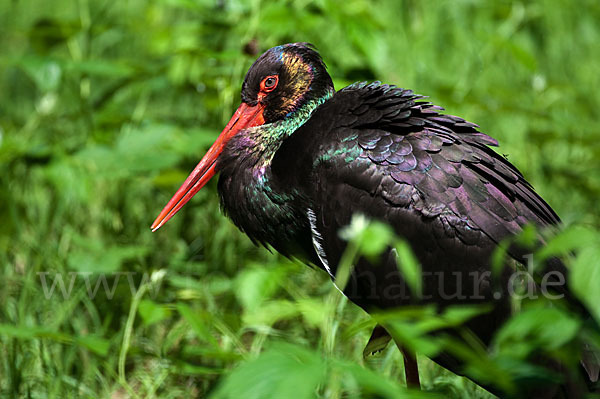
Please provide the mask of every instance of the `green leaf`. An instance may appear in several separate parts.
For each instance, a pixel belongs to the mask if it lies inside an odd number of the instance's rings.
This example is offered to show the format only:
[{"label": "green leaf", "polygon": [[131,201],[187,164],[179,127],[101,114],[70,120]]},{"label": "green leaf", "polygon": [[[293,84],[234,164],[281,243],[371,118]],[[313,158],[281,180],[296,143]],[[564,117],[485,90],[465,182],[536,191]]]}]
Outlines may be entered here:
[{"label": "green leaf", "polygon": [[316,353],[298,346],[289,344],[278,344],[263,353],[256,359],[243,363],[224,378],[216,392],[209,397],[215,399],[238,398],[253,399],[276,398],[314,399],[317,387],[325,380],[327,366],[326,362]]},{"label": "green leaf", "polygon": [[412,293],[419,297],[422,295],[422,281],[421,266],[418,260],[415,256],[409,244],[404,240],[397,240],[395,246],[396,252],[398,257],[397,264],[400,271],[403,277],[410,288]]},{"label": "green leaf", "polygon": [[236,295],[246,310],[252,311],[267,299],[273,296],[279,286],[279,284],[285,277],[285,271],[282,267],[272,268],[266,268],[262,265],[259,265],[245,269],[240,272],[236,279],[235,290]]},{"label": "green leaf", "polygon": [[295,303],[304,320],[308,325],[316,327],[324,325],[328,320],[333,311],[331,302],[324,302],[322,298],[301,298]]},{"label": "green leaf", "polygon": [[57,90],[61,82],[62,74],[62,69],[59,63],[56,62],[49,59],[45,59],[34,57],[27,57],[21,60],[21,66],[29,75],[36,84],[39,90],[43,92],[48,92]]},{"label": "green leaf", "polygon": [[176,307],[178,311],[187,322],[189,323],[197,337],[200,339],[210,343],[215,346],[219,346],[212,335],[208,327],[207,327],[205,318],[201,317],[198,312],[195,311],[187,305],[183,303],[178,303]]},{"label": "green leaf", "polygon": [[521,232],[517,235],[516,240],[522,246],[526,248],[533,248],[538,240],[538,234],[536,226],[531,223],[527,223],[523,228]]},{"label": "green leaf", "polygon": [[579,330],[580,322],[576,319],[557,308],[533,306],[512,317],[495,336],[495,345],[501,353],[505,352],[514,357],[524,358],[534,351],[541,351],[548,352],[557,349],[574,338]]},{"label": "green leaf", "polygon": [[73,339],[70,335],[57,331],[37,326],[28,326],[16,325],[0,324],[0,336],[7,336],[13,338],[28,340],[28,339],[41,338],[48,338],[58,342],[69,343],[73,341]]},{"label": "green leaf", "polygon": [[572,265],[571,273],[569,281],[569,286],[580,300],[585,304],[598,323],[600,322],[600,248],[596,246],[591,246],[581,250]]},{"label": "green leaf", "polygon": [[538,251],[536,255],[540,261],[552,256],[567,255],[572,251],[579,249],[583,249],[595,246],[600,246],[600,234],[597,232],[587,227],[579,225],[574,225],[562,231],[552,238],[550,240],[543,248]]},{"label": "green leaf", "polygon": [[359,244],[359,253],[364,255],[368,258],[374,258],[384,252],[390,244],[394,236],[393,230],[386,224],[378,222],[371,222],[361,233],[357,240]]},{"label": "green leaf", "polygon": [[106,339],[97,336],[91,335],[87,335],[85,336],[80,336],[75,338],[75,342],[79,345],[84,347],[95,353],[100,356],[107,356],[109,351],[110,345],[110,341]]},{"label": "green leaf", "polygon": [[278,321],[291,318],[299,314],[300,310],[295,302],[283,299],[273,300],[265,302],[262,306],[255,308],[251,311],[244,313],[243,318],[244,323],[254,326],[257,325],[263,325],[270,326]]},{"label": "green leaf", "polygon": [[176,364],[177,372],[184,375],[201,376],[220,374],[224,372],[224,370],[220,368],[216,368],[201,366],[196,365],[185,362],[177,362]]},{"label": "green leaf", "polygon": [[138,311],[144,323],[144,325],[148,326],[154,324],[170,317],[171,313],[171,310],[162,305],[157,304],[150,300],[141,300],[139,306]]}]

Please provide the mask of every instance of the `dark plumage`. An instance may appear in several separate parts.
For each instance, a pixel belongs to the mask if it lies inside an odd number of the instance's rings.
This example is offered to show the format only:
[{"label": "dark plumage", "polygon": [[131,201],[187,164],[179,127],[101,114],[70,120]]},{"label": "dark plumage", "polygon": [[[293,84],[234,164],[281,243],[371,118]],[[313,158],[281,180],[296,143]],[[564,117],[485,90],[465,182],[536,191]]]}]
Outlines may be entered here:
[{"label": "dark plumage", "polygon": [[[559,224],[559,218],[512,164],[489,147],[498,145],[496,140],[478,131],[477,126],[458,117],[441,114],[442,109],[410,91],[378,83],[354,84],[336,92],[321,57],[310,45],[299,43],[273,48],[261,56],[250,68],[242,88],[242,105],[220,138],[153,225],[154,230],[164,223],[216,172],[220,173],[218,189],[225,212],[255,243],[268,244],[287,256],[292,256],[323,269],[334,279],[338,263],[347,243],[339,237],[339,229],[349,224],[355,212],[388,223],[397,234],[408,241],[423,269],[423,298],[413,295],[398,269],[392,250],[376,266],[363,257],[357,261],[344,292],[352,301],[367,311],[393,308],[414,303],[436,303],[440,308],[459,303],[492,303],[493,310],[468,322],[468,326],[485,345],[511,313],[507,287],[510,266],[494,280],[491,274],[491,255],[501,241],[518,233],[529,222],[541,227]],[[578,375],[565,373],[566,383],[522,390],[522,394],[532,398],[581,397],[585,386]],[[457,373],[462,373],[460,361],[445,352],[434,360]],[[554,258],[545,269],[566,275],[566,268]],[[508,255],[522,263],[525,250],[512,245]],[[243,115],[250,115],[251,122],[240,126]],[[488,389],[500,394],[497,386],[487,385]],[[578,306],[565,288],[561,290]]]}]

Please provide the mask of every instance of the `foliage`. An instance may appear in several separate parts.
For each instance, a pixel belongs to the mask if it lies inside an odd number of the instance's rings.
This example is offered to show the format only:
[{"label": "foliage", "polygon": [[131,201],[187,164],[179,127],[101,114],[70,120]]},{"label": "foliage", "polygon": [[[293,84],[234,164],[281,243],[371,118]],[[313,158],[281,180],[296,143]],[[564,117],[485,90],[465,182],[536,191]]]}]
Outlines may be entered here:
[{"label": "foliage", "polygon": [[[555,238],[540,256],[574,252],[572,288],[599,321],[600,253],[600,133],[598,126],[600,63],[596,48],[600,38],[600,5],[596,0],[512,1],[281,0],[269,2],[234,0],[130,0],[126,2],[78,0],[0,0],[0,267],[0,397],[93,397],[120,398],[235,397],[248,392],[257,397],[426,397],[491,398],[467,380],[440,369],[424,357],[419,359],[424,387],[432,392],[416,393],[404,389],[401,355],[392,347],[363,361],[361,352],[375,323],[333,289],[327,276],[256,247],[220,214],[214,181],[158,233],[151,234],[149,224],[219,132],[239,100],[239,89],[245,72],[260,51],[288,41],[309,41],[316,45],[327,62],[337,88],[357,80],[379,80],[414,89],[456,114],[475,122],[501,142],[501,149],[563,218],[569,230]],[[553,356],[563,356],[576,335],[595,335],[563,310],[528,308],[500,333],[490,358],[462,352],[474,370],[510,384],[535,369],[514,367],[533,349],[546,346]],[[416,348],[426,352],[444,344],[420,336],[431,324],[467,318],[469,310],[440,318],[425,309],[387,316]],[[384,234],[381,226],[367,234]],[[411,254],[398,244],[407,260]]]}]

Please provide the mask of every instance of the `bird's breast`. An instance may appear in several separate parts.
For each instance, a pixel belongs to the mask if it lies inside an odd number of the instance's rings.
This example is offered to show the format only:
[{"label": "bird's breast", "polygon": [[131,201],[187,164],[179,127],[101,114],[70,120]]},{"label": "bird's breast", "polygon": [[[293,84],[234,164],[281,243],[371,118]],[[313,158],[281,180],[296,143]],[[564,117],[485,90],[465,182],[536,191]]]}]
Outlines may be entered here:
[{"label": "bird's breast", "polygon": [[224,168],[221,172],[218,185],[218,189],[223,210],[238,228],[249,236],[253,242],[271,246],[286,256],[291,256],[310,261],[314,258],[312,246],[310,242],[310,228],[306,215],[302,210],[303,202],[301,193],[290,187],[283,189],[272,175],[268,165],[254,165],[250,167]]}]

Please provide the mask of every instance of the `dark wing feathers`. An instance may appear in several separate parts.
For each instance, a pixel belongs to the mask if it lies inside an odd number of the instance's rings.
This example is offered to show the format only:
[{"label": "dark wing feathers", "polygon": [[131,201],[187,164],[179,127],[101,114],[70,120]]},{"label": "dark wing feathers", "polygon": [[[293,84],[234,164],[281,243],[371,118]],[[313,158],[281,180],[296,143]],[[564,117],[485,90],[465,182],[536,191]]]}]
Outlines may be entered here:
[{"label": "dark wing feathers", "polygon": [[[306,145],[312,148],[307,152],[317,156],[306,182],[317,181],[316,175],[326,185],[346,183],[371,195],[371,203],[363,206],[382,206],[403,207],[426,218],[442,217],[447,228],[443,231],[468,241],[472,229],[481,230],[496,244],[506,237],[518,233],[526,223],[532,222],[540,226],[559,223],[559,219],[552,209],[536,194],[520,172],[503,157],[489,147],[498,145],[496,140],[478,131],[478,126],[455,116],[441,114],[442,108],[425,101],[411,91],[375,82],[370,84],[358,83],[343,89],[316,111],[313,118],[292,136],[299,140],[306,136]],[[329,120],[326,130],[321,124],[324,119]],[[355,212],[367,212],[356,205]],[[378,205],[376,197],[385,201]],[[321,135],[319,140],[315,140],[315,135]]]}]

